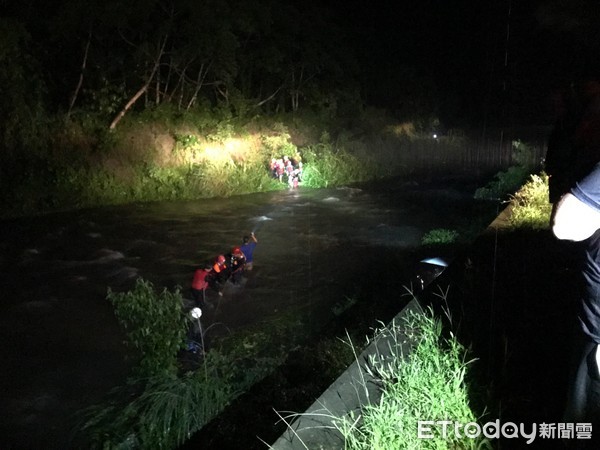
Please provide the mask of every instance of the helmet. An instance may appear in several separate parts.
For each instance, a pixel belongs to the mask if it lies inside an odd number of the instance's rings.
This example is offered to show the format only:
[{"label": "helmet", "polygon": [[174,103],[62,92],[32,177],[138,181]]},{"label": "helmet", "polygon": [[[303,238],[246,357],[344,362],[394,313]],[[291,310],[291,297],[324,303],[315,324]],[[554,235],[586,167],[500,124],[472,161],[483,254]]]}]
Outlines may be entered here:
[{"label": "helmet", "polygon": [[238,246],[237,246],[232,249],[232,254],[237,255],[241,254],[242,252],[240,247]]},{"label": "helmet", "polygon": [[223,264],[227,261],[226,260],[225,256],[221,255],[220,254],[217,258],[217,263],[222,264]]}]

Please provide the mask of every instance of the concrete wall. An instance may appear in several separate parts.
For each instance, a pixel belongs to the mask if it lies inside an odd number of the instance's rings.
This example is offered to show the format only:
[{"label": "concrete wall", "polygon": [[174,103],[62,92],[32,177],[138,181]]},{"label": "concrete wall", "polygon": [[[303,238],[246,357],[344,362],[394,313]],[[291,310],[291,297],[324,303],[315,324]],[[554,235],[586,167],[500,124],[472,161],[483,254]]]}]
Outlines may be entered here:
[{"label": "concrete wall", "polygon": [[[369,358],[376,355],[380,358],[391,357],[391,347],[400,343],[402,354],[406,355],[410,352],[411,344],[406,336],[382,333],[374,339],[351,366],[303,413],[298,415],[293,413],[287,418],[284,412],[278,412],[289,424],[287,429],[270,448],[277,450],[293,450],[344,449],[344,439],[340,432],[332,425],[332,417],[343,417],[354,413],[354,418],[359,417],[363,405],[378,403],[380,396],[380,390],[376,380],[368,373]],[[423,313],[422,309],[417,300],[413,299],[391,322],[400,323],[408,313]],[[398,350],[394,350],[394,354],[398,354]],[[389,327],[394,328],[398,331],[398,327]]]}]

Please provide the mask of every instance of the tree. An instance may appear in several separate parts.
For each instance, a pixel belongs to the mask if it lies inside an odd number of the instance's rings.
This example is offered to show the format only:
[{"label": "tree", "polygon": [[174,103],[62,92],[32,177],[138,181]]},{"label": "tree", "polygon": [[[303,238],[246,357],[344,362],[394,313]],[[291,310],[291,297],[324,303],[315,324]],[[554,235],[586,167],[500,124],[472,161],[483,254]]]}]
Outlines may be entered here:
[{"label": "tree", "polygon": [[41,76],[38,64],[31,50],[31,37],[22,24],[15,20],[0,18],[0,35],[4,36],[0,41],[0,95],[2,99],[0,106],[0,116],[1,130],[0,143],[5,156],[19,156],[17,152],[26,149],[31,151],[40,147],[44,134],[41,130],[45,122],[44,98],[45,92],[45,83]]}]

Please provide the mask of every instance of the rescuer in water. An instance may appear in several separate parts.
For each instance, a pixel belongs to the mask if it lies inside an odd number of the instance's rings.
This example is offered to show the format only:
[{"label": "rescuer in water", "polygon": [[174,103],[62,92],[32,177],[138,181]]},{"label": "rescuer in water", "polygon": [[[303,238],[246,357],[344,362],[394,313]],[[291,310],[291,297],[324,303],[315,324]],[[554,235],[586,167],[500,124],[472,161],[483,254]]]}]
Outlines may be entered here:
[{"label": "rescuer in water", "polygon": [[209,310],[213,306],[206,302],[206,291],[209,286],[210,274],[212,270],[212,266],[208,264],[202,268],[199,268],[195,270],[192,282],[191,289],[191,295],[194,302],[196,306],[198,306],[202,309],[209,308]]},{"label": "rescuer in water", "polygon": [[219,296],[223,296],[222,290],[230,275],[230,268],[224,255],[219,255],[216,259],[212,267],[209,277],[209,283],[210,287],[217,291]]},{"label": "rescuer in water", "polygon": [[230,267],[231,279],[233,284],[237,284],[240,280],[243,274],[244,268],[246,264],[246,258],[240,247],[237,246],[233,248],[229,258],[230,263]]},{"label": "rescuer in water", "polygon": [[253,253],[255,249],[258,241],[254,233],[255,232],[251,232],[250,236],[243,236],[243,243],[240,248],[245,257],[245,270],[250,272],[253,268]]}]

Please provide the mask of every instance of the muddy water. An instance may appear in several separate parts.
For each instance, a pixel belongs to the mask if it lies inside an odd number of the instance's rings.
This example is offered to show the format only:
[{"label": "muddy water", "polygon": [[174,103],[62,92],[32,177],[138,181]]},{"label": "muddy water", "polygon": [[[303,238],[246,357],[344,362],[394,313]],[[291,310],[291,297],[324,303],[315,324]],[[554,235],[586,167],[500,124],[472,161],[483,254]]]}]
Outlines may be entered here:
[{"label": "muddy water", "polygon": [[172,289],[180,285],[186,295],[194,268],[239,244],[243,235],[255,229],[259,242],[255,254],[255,270],[245,278],[243,288],[228,286],[223,299],[209,298],[219,309],[206,319],[232,331],[306,304],[318,315],[369,283],[379,285],[378,296],[395,298],[410,275],[423,234],[432,228],[456,228],[466,225],[478,211],[471,199],[474,186],[461,184],[420,185],[415,183],[388,183],[371,187],[283,191],[220,199],[110,207],[0,222],[0,296],[0,353],[3,369],[0,376],[2,430],[0,436],[1,448],[65,448],[79,419],[76,411],[99,400],[110,387],[123,383],[128,373],[122,334],[106,298],[106,289],[125,290],[131,287],[138,276],[151,281],[156,287]]}]

